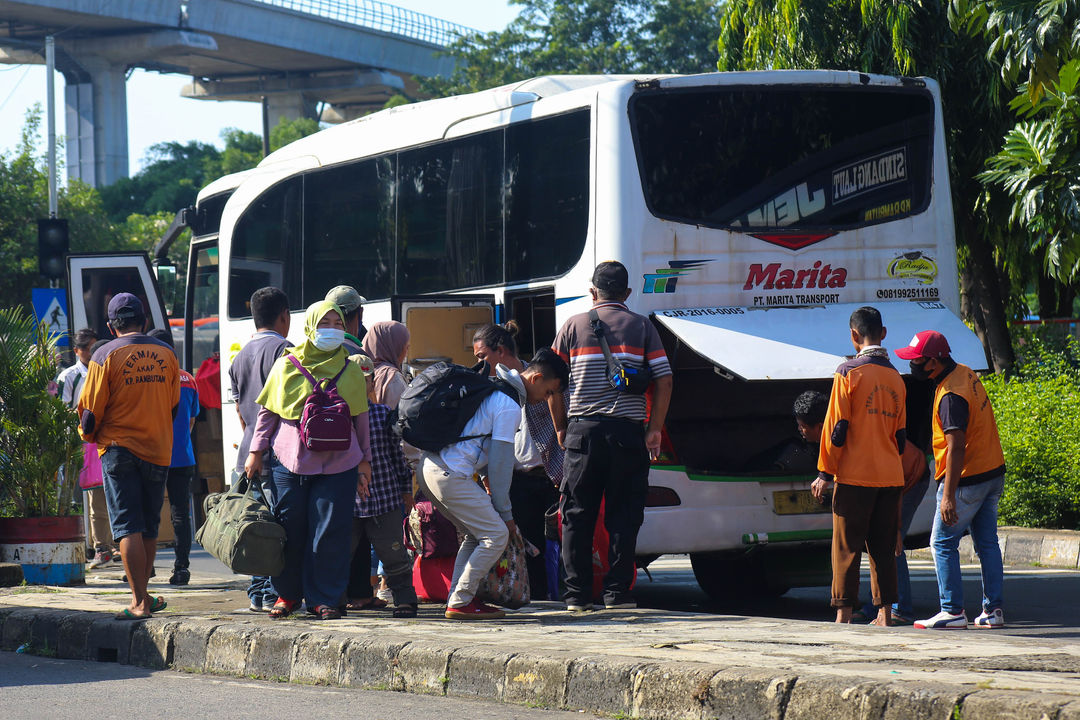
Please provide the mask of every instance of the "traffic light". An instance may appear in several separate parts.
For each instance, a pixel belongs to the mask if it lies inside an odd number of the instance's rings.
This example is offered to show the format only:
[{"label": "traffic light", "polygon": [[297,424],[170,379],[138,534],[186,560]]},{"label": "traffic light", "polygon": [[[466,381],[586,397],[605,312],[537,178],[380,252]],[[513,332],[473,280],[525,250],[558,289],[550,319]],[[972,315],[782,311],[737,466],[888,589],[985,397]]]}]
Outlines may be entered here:
[{"label": "traffic light", "polygon": [[68,220],[58,218],[49,218],[47,219],[38,219],[38,245],[39,271],[41,275],[50,280],[58,280],[64,278],[66,274],[66,256],[69,246]]}]

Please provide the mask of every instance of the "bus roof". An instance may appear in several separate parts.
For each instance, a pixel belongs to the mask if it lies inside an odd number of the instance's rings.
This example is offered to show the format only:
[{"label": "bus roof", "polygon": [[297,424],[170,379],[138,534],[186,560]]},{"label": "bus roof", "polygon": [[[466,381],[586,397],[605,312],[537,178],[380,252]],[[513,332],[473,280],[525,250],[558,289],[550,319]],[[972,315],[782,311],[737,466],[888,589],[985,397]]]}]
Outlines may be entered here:
[{"label": "bus roof", "polygon": [[[781,70],[769,71],[710,73],[691,75],[555,75],[538,77],[474,93],[430,100],[385,109],[302,138],[270,154],[258,166],[263,169],[304,156],[314,157],[320,165],[333,163],[442,139],[453,125],[459,121],[534,103],[542,99],[603,86],[656,82],[662,87],[752,84],[874,85],[897,86],[909,84],[933,84],[925,78],[912,79],[847,71],[823,70]],[[208,189],[227,179],[223,178],[207,188]]]},{"label": "bus roof", "polygon": [[213,196],[234,190],[248,177],[256,173],[256,168],[226,175],[216,179],[201,189],[197,197],[197,204]]}]

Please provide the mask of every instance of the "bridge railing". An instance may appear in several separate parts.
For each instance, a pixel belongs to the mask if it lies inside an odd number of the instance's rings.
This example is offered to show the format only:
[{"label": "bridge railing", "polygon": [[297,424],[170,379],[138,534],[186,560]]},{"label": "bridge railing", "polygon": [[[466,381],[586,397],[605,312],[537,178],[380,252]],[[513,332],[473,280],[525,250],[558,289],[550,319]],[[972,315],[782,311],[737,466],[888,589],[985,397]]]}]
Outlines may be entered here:
[{"label": "bridge railing", "polygon": [[375,0],[254,0],[261,3],[357,25],[426,42],[445,47],[461,36],[478,32],[469,27]]}]

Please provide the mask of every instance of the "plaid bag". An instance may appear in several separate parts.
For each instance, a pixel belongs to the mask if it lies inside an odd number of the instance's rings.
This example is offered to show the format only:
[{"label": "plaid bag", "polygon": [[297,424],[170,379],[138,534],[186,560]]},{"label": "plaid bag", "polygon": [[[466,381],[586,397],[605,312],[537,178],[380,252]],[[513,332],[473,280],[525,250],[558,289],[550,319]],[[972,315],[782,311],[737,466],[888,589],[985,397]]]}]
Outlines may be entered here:
[{"label": "plaid bag", "polygon": [[488,574],[481,582],[475,596],[477,600],[512,609],[523,607],[531,602],[531,594],[526,563],[527,556],[539,555],[539,550],[517,533],[512,533],[505,550]]}]

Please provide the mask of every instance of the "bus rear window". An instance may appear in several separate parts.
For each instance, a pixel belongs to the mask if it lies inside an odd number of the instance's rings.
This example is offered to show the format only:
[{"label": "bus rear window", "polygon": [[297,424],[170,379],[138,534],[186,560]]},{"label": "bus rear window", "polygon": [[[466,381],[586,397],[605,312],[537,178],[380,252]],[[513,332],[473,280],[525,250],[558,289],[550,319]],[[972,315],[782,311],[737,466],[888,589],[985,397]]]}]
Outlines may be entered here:
[{"label": "bus rear window", "polygon": [[774,87],[735,87],[639,92],[630,100],[630,114],[642,184],[648,208],[657,217],[711,227],[747,231],[766,229],[829,229],[857,227],[909,215],[925,209],[930,195],[934,103],[925,89]]}]

